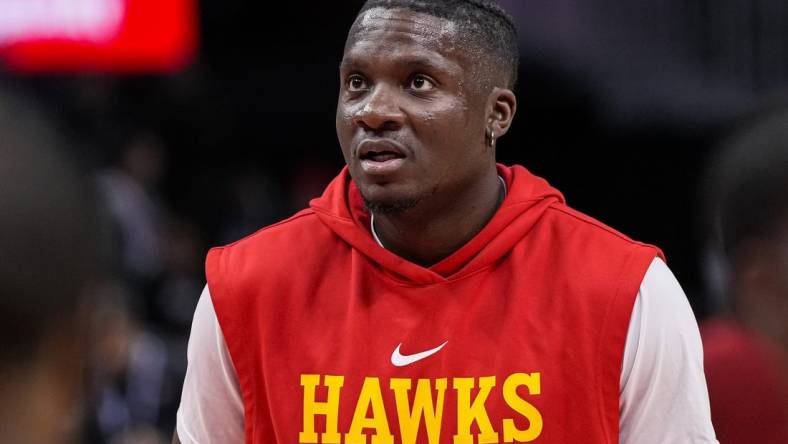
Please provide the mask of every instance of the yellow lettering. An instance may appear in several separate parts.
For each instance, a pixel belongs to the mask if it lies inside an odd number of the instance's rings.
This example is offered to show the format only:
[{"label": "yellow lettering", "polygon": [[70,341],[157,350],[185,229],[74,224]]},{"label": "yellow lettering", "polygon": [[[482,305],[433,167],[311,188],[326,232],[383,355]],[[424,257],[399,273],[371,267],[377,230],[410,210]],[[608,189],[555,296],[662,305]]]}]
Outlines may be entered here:
[{"label": "yellow lettering", "polygon": [[[349,433],[345,434],[345,440],[346,444],[366,444],[366,437],[363,433],[363,429],[374,429],[376,433],[372,436],[371,444],[393,444],[394,438],[390,431],[383,402],[380,386],[379,378],[366,377],[354,413]],[[367,412],[371,406],[372,412],[372,418],[367,417]]]},{"label": "yellow lettering", "polygon": [[519,373],[514,374],[508,377],[504,383],[503,392],[504,399],[509,406],[518,413],[524,416],[529,422],[529,427],[524,430],[517,429],[513,419],[504,419],[503,424],[503,430],[504,442],[530,442],[536,439],[541,434],[543,427],[543,419],[541,414],[534,406],[517,395],[517,388],[521,386],[527,387],[530,395],[539,395],[541,392],[540,373],[536,372],[531,374]]},{"label": "yellow lettering", "polygon": [[303,431],[299,433],[299,443],[304,444],[318,444],[318,437],[315,431],[315,415],[326,415],[326,431],[321,434],[321,443],[326,444],[340,444],[340,436],[337,429],[340,390],[344,383],[344,376],[324,376],[324,382],[328,389],[327,402],[319,402],[315,401],[316,389],[320,381],[320,375],[301,375],[301,384],[304,388],[303,403]]},{"label": "yellow lettering", "polygon": [[437,401],[434,405],[429,379],[419,379],[412,408],[410,408],[408,394],[411,388],[411,379],[392,378],[390,382],[390,388],[394,391],[399,422],[402,444],[416,444],[421,420],[423,416],[427,432],[429,444],[437,444],[440,439],[440,435],[445,394],[447,387],[447,379],[443,378],[435,380],[435,386],[437,393]]},{"label": "yellow lettering", "polygon": [[478,438],[478,444],[492,444],[498,442],[498,435],[492,427],[484,405],[491,390],[495,385],[495,376],[479,378],[479,393],[471,403],[471,391],[475,386],[475,378],[454,378],[453,387],[457,392],[458,403],[457,416],[457,433],[454,437],[453,444],[474,444],[471,428],[472,423],[476,422],[480,431]]}]

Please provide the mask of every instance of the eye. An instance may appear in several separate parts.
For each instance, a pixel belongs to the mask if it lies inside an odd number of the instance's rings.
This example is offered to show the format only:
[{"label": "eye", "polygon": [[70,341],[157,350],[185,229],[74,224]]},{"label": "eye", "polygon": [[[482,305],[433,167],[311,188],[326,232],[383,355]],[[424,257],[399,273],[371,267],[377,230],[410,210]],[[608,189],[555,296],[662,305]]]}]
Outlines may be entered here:
[{"label": "eye", "polygon": [[409,88],[416,91],[423,92],[432,90],[434,87],[434,83],[426,76],[420,74],[412,77],[410,83]]},{"label": "eye", "polygon": [[361,76],[356,74],[357,75],[351,75],[347,80],[347,86],[349,91],[354,92],[361,91],[367,89],[367,83],[365,79]]}]

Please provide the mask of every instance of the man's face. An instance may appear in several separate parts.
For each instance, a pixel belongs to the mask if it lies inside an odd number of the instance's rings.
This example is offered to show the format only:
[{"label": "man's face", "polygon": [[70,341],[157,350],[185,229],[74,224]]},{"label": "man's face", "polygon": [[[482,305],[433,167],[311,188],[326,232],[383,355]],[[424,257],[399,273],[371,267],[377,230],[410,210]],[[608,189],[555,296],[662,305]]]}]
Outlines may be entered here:
[{"label": "man's face", "polygon": [[470,53],[459,46],[455,23],[436,17],[400,9],[371,9],[358,19],[348,40],[340,69],[341,84],[336,117],[337,134],[350,173],[372,211],[389,212],[405,210],[423,202],[438,205],[448,202],[454,194],[478,183],[494,161],[494,151],[485,146],[485,106],[487,95],[472,76]]}]

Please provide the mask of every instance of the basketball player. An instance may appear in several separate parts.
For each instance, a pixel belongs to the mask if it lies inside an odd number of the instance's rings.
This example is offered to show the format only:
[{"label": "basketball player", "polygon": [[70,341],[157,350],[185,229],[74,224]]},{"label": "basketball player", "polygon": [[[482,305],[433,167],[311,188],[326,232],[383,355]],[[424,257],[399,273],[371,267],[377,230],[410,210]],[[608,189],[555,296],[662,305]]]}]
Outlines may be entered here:
[{"label": "basketball player", "polygon": [[182,443],[468,443],[537,442],[552,443],[714,443],[697,325],[684,295],[655,247],[641,244],[566,206],[561,193],[520,166],[507,167],[494,162],[498,141],[508,132],[516,112],[517,37],[511,18],[491,0],[369,0],[350,29],[341,64],[336,129],[347,166],[309,208],[232,245],[210,251],[207,260],[208,284],[196,311],[176,436]]},{"label": "basketball player", "polygon": [[95,231],[90,208],[76,174],[62,157],[63,142],[51,125],[30,102],[0,90],[0,338],[0,443],[51,444],[73,442],[80,397],[83,388],[85,363],[87,356],[85,297],[93,269]]}]

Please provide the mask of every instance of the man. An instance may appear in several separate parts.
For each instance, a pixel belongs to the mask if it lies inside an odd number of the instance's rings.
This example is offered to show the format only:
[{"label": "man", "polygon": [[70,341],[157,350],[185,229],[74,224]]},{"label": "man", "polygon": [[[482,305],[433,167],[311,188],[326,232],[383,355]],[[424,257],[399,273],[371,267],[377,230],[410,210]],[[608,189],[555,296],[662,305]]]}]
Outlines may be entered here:
[{"label": "man", "polygon": [[91,207],[86,201],[84,189],[73,170],[62,157],[63,142],[51,125],[29,102],[0,91],[0,331],[3,342],[0,348],[0,442],[46,444],[72,442],[84,379],[83,371],[87,359],[85,297],[94,266],[94,229]]},{"label": "man", "polygon": [[714,426],[722,442],[776,444],[788,442],[788,174],[788,111],[782,107],[746,124],[730,138],[711,168],[709,185],[710,214],[717,250],[724,253],[727,273],[726,284],[727,314],[706,322],[701,328],[706,351],[705,361]]},{"label": "man", "polygon": [[655,248],[637,243],[568,208],[559,192],[523,168],[495,165],[496,143],[509,130],[518,105],[513,91],[518,59],[515,28],[509,16],[492,1],[369,0],[350,29],[340,69],[337,132],[347,167],[310,208],[228,247],[212,250],[207,259],[208,285],[196,310],[177,434],[183,443],[452,443],[545,442],[716,443],[711,429],[697,326],[684,296]]}]

